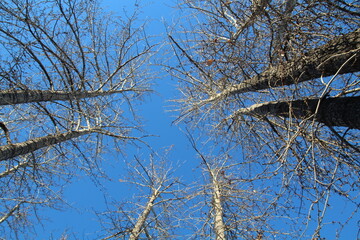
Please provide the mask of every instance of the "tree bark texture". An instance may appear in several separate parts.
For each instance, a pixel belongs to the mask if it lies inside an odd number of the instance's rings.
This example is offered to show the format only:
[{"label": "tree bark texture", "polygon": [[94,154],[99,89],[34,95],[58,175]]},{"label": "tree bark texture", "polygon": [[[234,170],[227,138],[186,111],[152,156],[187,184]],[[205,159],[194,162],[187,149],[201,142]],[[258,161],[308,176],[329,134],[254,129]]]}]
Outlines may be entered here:
[{"label": "tree bark texture", "polygon": [[36,102],[53,101],[58,100],[62,101],[78,99],[96,97],[100,96],[109,95],[116,93],[125,92],[121,90],[115,91],[79,91],[71,92],[61,91],[39,90],[6,90],[4,91],[0,91],[0,105],[10,105],[24,103]]},{"label": "tree bark texture", "polygon": [[138,219],[134,227],[131,231],[130,235],[129,240],[137,240],[140,234],[141,233],[147,218],[152,209],[154,205],[155,200],[156,200],[160,193],[158,189],[154,190],[144,210]]},{"label": "tree bark texture", "polygon": [[317,99],[308,99],[289,101],[279,101],[256,104],[248,108],[238,110],[234,115],[244,114],[259,117],[270,115],[289,118],[290,116],[294,118],[303,119],[309,118],[313,116],[315,120],[328,126],[341,126],[356,129],[360,129],[360,96],[356,97],[331,98]]},{"label": "tree bark texture", "polygon": [[214,179],[213,182],[213,189],[214,187],[213,197],[214,205],[213,205],[215,213],[214,226],[214,228],[216,236],[216,240],[225,240],[225,226],[223,218],[223,214],[224,214],[222,205],[222,201],[221,196],[222,198],[220,183]]},{"label": "tree bark texture", "polygon": [[4,160],[8,159],[29,153],[33,152],[42,148],[54,145],[75,138],[94,132],[96,131],[93,129],[90,130],[72,131],[47,136],[35,138],[21,143],[11,144],[6,145],[0,147],[0,160]]},{"label": "tree bark texture", "polygon": [[266,89],[274,87],[284,86],[311,80],[317,78],[331,76],[337,73],[341,74],[352,73],[360,71],[360,29],[335,39],[305,54],[297,59],[269,68],[260,74],[231,87],[206,100],[211,101],[223,97],[235,94],[238,94]]}]

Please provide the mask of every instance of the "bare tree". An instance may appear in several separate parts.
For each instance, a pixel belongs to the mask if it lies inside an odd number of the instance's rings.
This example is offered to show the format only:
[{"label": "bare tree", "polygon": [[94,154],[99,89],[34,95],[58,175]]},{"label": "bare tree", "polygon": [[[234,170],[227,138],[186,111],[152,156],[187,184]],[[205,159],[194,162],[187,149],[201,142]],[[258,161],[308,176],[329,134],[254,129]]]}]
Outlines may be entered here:
[{"label": "bare tree", "polygon": [[[281,192],[276,192],[280,189],[274,186],[270,188],[271,184],[267,183],[268,177],[261,174],[261,170],[249,170],[255,162],[238,162],[230,156],[234,153],[241,154],[236,148],[230,150],[228,149],[224,152],[215,149],[218,147],[210,140],[200,148],[197,145],[200,139],[195,140],[190,134],[189,139],[192,146],[200,159],[201,171],[203,172],[202,179],[198,179],[194,187],[189,195],[189,205],[188,216],[189,225],[193,226],[193,238],[234,239],[262,239],[262,236],[275,235],[282,237],[290,236],[294,238],[300,236],[299,232],[291,227],[293,223],[289,217],[289,212],[282,210],[288,207],[290,201],[279,201]],[[289,227],[276,228],[276,221],[268,221],[273,218],[277,218]],[[212,152],[205,155],[203,151]]]},{"label": "bare tree", "polygon": [[184,97],[179,101],[181,105],[179,121],[184,121],[209,133],[220,143],[230,142],[244,150],[244,158],[238,161],[250,161],[254,165],[264,165],[262,174],[270,179],[276,179],[281,176],[283,197],[291,193],[300,200],[293,203],[304,204],[312,210],[316,204],[320,213],[313,220],[308,217],[314,213],[310,209],[307,217],[305,207],[300,209],[307,225],[316,224],[315,231],[304,229],[304,234],[310,234],[314,238],[321,237],[321,231],[324,227],[328,203],[333,196],[340,195],[353,206],[356,213],[359,204],[355,193],[358,189],[359,151],[358,125],[359,67],[359,5],[354,1],[294,1],[290,0],[268,1],[193,1],[183,0],[180,6],[188,14],[194,14],[187,25],[192,29],[182,29],[170,34],[169,38],[178,61],[177,67],[168,67],[171,74],[181,80],[180,87]]},{"label": "bare tree", "polygon": [[128,163],[128,176],[119,180],[120,182],[129,184],[136,187],[134,194],[131,199],[127,199],[126,202],[116,200],[107,212],[100,214],[102,223],[104,224],[104,228],[110,235],[102,239],[145,239],[168,239],[174,237],[177,227],[182,227],[177,224],[179,214],[184,196],[184,190],[181,183],[178,178],[174,176],[174,170],[166,156],[166,152],[163,157],[157,154],[151,154],[149,159],[147,160],[136,157],[133,164]]},{"label": "bare tree", "polygon": [[[1,113],[0,154],[0,181],[4,187],[0,192],[1,205],[0,214],[2,235],[19,237],[21,232],[28,233],[31,215],[40,207],[59,207],[63,185],[68,182],[76,171],[82,170],[95,176],[102,153],[106,152],[106,145],[111,149],[123,150],[126,143],[135,141],[141,137],[134,104],[149,90],[149,76],[145,65],[148,61],[153,47],[148,44],[141,27],[132,27],[137,14],[124,18],[114,17],[103,12],[95,1],[81,1],[60,0],[50,1],[15,0],[0,2],[0,44],[2,51],[0,62]],[[114,139],[113,144],[103,144],[104,137]]]}]

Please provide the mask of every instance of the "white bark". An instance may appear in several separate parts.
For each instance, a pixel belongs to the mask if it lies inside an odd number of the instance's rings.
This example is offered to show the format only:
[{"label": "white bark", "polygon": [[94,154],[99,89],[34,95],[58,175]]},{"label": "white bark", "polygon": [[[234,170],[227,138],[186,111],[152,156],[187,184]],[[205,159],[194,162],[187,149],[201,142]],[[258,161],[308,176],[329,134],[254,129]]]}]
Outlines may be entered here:
[{"label": "white bark", "polygon": [[225,240],[225,226],[223,218],[224,211],[223,210],[221,196],[222,198],[220,183],[214,179],[213,180],[213,190],[214,188],[213,196],[215,215],[214,224],[214,228],[216,236],[216,240]]},{"label": "white bark", "polygon": [[156,200],[160,193],[159,189],[155,189],[152,194],[144,210],[138,219],[134,227],[131,231],[129,238],[129,240],[137,240],[139,236],[142,231],[145,224],[146,220],[154,205],[155,200]]}]

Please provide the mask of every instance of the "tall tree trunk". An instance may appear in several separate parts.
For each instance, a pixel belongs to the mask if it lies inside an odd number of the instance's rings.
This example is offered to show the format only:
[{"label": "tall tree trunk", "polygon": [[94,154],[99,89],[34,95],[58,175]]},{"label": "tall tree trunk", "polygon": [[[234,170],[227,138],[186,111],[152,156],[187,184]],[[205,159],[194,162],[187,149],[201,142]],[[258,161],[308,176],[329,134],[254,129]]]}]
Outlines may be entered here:
[{"label": "tall tree trunk", "polygon": [[213,205],[215,212],[214,226],[214,230],[216,235],[216,240],[225,240],[225,226],[223,218],[224,211],[223,210],[221,196],[222,198],[220,183],[214,179],[213,180],[213,201],[214,201]]},{"label": "tall tree trunk", "polygon": [[152,209],[154,205],[155,200],[156,200],[160,193],[159,189],[155,189],[152,193],[152,194],[144,210],[138,219],[134,227],[131,231],[129,238],[129,240],[137,240],[139,236],[142,231],[147,218]]},{"label": "tall tree trunk", "polygon": [[290,117],[301,119],[305,119],[313,116],[316,121],[323,123],[328,126],[342,126],[356,129],[360,129],[360,96],[356,97],[331,98],[319,99],[309,99],[289,101],[279,101],[256,104],[248,108],[238,110],[234,115],[250,115],[260,117],[269,115],[286,117]]},{"label": "tall tree trunk", "polygon": [[11,144],[6,145],[0,147],[0,160],[4,160],[22,155],[33,152],[42,148],[54,145],[72,139],[94,132],[98,129],[89,129],[91,130],[72,131],[66,132],[53,135],[47,135],[49,136],[35,138],[21,143]]},{"label": "tall tree trunk", "polygon": [[239,84],[232,86],[225,90],[215,95],[204,101],[205,102],[209,102],[231,95],[260,90],[303,82],[322,77],[332,76],[337,73],[341,74],[352,73],[360,71],[360,29],[335,39],[326,44],[314,49],[303,56],[286,63],[269,68],[264,72],[245,81]]},{"label": "tall tree trunk", "polygon": [[70,92],[62,91],[40,90],[5,90],[0,92],[0,105],[10,105],[23,103],[38,102],[50,101],[59,100],[63,101],[76,99],[89,98],[108,95],[124,92],[125,90],[101,91],[80,91]]}]

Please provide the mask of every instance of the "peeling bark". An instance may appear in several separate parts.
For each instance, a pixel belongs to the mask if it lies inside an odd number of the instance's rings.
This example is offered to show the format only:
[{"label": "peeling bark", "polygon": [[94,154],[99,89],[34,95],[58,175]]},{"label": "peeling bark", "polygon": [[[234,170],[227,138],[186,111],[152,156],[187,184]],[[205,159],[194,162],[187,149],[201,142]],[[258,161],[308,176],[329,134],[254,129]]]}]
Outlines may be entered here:
[{"label": "peeling bark", "polygon": [[328,98],[324,99],[309,99],[289,101],[275,101],[252,105],[251,107],[238,110],[233,116],[240,115],[251,115],[257,117],[261,117],[269,115],[288,118],[291,117],[299,119],[304,119],[314,117],[317,122],[323,123],[328,126],[341,126],[356,129],[360,129],[360,96],[358,97]]},{"label": "peeling bark", "polygon": [[267,70],[260,74],[239,84],[233,86],[209,98],[204,102],[210,102],[226,96],[261,90],[276,87],[290,85],[323,77],[331,76],[337,73],[339,74],[352,73],[360,71],[360,29],[335,39],[307,53],[299,58],[283,64],[268,68]]},{"label": "peeling bark", "polygon": [[96,131],[96,129],[89,129],[91,130],[71,131],[54,135],[47,135],[49,136],[35,138],[21,143],[11,144],[6,145],[0,147],[0,160],[4,160],[8,159],[29,153],[33,152],[42,148],[54,145],[72,139],[88,134],[92,133]]},{"label": "peeling bark", "polygon": [[9,105],[25,103],[36,102],[53,101],[58,100],[62,101],[78,99],[95,97],[109,95],[117,93],[125,92],[125,90],[101,91],[79,91],[71,92],[61,91],[39,90],[14,90],[16,91],[8,90],[0,91],[0,105]]}]

